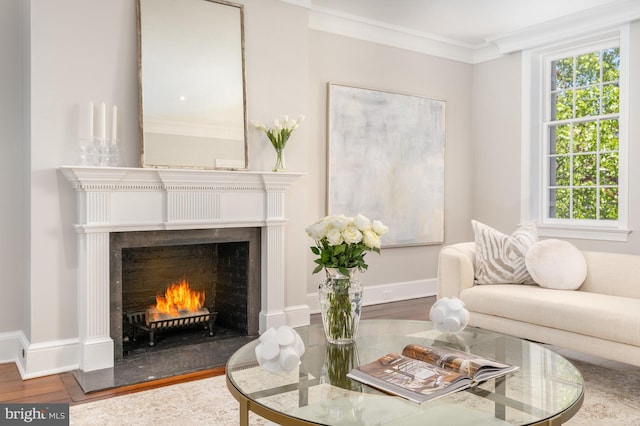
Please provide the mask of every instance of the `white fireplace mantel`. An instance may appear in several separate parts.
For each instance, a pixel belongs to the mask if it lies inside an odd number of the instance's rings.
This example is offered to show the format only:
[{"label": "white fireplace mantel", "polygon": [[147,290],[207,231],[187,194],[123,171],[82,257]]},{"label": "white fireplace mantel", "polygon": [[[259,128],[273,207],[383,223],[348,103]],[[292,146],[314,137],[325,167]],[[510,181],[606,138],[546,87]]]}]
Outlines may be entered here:
[{"label": "white fireplace mantel", "polygon": [[126,231],[197,229],[232,227],[261,227],[261,293],[260,332],[285,323],[284,304],[284,230],[287,220],[284,214],[285,192],[302,175],[297,173],[171,169],[92,167],[65,166],[59,169],[76,190],[77,216],[73,224],[78,236],[78,314],[80,346],[80,368],[85,371],[114,367],[114,345],[110,336],[109,275],[109,233]]}]

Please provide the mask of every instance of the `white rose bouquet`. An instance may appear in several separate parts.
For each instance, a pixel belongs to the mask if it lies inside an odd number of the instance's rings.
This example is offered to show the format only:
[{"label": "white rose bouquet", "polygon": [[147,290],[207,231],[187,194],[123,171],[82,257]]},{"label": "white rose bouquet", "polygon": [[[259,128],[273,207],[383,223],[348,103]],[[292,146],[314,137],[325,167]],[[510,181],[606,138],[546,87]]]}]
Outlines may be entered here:
[{"label": "white rose bouquet", "polygon": [[379,221],[370,219],[358,213],[355,217],[349,217],[342,215],[328,216],[307,227],[305,231],[316,243],[310,250],[320,257],[314,261],[318,264],[312,273],[316,273],[325,268],[337,268],[342,274],[348,274],[347,268],[356,268],[363,273],[368,267],[364,260],[364,256],[370,251],[380,253],[381,241],[381,236],[387,232],[388,228]]}]

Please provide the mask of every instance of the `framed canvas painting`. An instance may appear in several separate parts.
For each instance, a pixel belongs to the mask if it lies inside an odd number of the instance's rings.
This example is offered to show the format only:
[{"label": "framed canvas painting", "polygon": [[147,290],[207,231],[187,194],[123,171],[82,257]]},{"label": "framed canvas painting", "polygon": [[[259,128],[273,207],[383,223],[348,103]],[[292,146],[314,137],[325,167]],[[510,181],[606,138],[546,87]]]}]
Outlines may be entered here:
[{"label": "framed canvas painting", "polygon": [[328,139],[327,208],[329,215],[342,214],[353,216],[359,213],[370,218],[382,221],[390,229],[383,239],[384,247],[435,244],[444,242],[444,179],[446,128],[444,101],[425,97],[400,94],[328,83]]}]

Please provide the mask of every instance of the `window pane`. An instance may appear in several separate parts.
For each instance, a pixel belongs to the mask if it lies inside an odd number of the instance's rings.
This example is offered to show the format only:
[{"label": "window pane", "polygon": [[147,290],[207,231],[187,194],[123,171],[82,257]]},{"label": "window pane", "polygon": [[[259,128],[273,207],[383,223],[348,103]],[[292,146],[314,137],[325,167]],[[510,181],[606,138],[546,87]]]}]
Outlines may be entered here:
[{"label": "window pane", "polygon": [[599,111],[600,93],[598,86],[592,86],[582,89],[576,90],[576,108],[575,117],[585,117],[598,115]]},{"label": "window pane", "polygon": [[591,186],[596,185],[596,176],[597,154],[586,154],[584,155],[578,155],[574,156],[573,167],[573,186]]},{"label": "window pane", "polygon": [[549,218],[570,219],[570,190],[562,188],[563,189],[550,189],[550,197]]},{"label": "window pane", "polygon": [[615,116],[620,112],[620,48],[610,48],[551,61],[551,83],[547,90],[548,107],[551,112],[546,156],[549,167],[547,192],[549,205],[548,218],[574,220],[618,220],[619,168],[620,164],[619,143],[619,118]]},{"label": "window pane", "polygon": [[550,126],[550,149],[549,154],[568,154],[570,146],[570,132],[571,128],[570,125],[559,125],[555,126]]},{"label": "window pane", "polygon": [[555,61],[553,61],[551,65],[552,75],[552,90],[559,89],[565,89],[573,87],[573,57]]},{"label": "window pane", "polygon": [[602,188],[600,192],[600,219],[609,220],[618,220],[618,188]]},{"label": "window pane", "polygon": [[602,101],[602,114],[619,113],[619,95],[620,97],[619,87],[617,83],[612,84],[607,84],[602,87],[603,92]]},{"label": "window pane", "polygon": [[597,52],[578,56],[576,62],[576,86],[587,86],[599,83],[600,77],[600,69],[599,56]]},{"label": "window pane", "polygon": [[570,186],[570,156],[559,156],[557,157],[552,157],[550,164],[550,185],[555,186]]},{"label": "window pane", "polygon": [[603,64],[602,62],[603,72],[603,82],[614,81],[619,80],[619,66],[620,62],[619,49],[617,48],[613,48],[611,49],[607,49],[602,52],[602,56]]},{"label": "window pane", "polygon": [[597,151],[597,122],[583,122],[581,123],[575,123],[573,130],[573,152],[593,152]]},{"label": "window pane", "polygon": [[573,102],[573,91],[561,91],[552,95],[552,120],[560,120],[569,119],[573,117],[573,112],[572,108]]},{"label": "window pane", "polygon": [[573,190],[573,217],[576,219],[596,219],[596,188],[577,188]]},{"label": "window pane", "polygon": [[619,161],[618,153],[607,153],[605,154],[601,154],[600,159],[600,166],[599,170],[600,174],[600,185],[618,185],[618,173]]},{"label": "window pane", "polygon": [[618,150],[619,144],[618,124],[618,120],[603,120],[600,124],[600,146],[602,151],[609,151]]}]

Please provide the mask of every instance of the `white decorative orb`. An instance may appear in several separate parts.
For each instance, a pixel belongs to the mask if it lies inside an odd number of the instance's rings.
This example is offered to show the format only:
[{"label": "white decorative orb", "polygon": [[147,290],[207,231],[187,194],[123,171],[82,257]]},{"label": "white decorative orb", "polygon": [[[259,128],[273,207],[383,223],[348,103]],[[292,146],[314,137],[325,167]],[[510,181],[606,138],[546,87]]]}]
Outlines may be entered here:
[{"label": "white decorative orb", "polygon": [[457,333],[463,330],[469,322],[469,313],[464,307],[464,303],[459,299],[455,297],[451,298],[443,297],[434,303],[430,311],[430,318],[437,330],[446,333]]},{"label": "white decorative orb", "polygon": [[304,354],[305,350],[304,344],[298,333],[292,328],[288,326],[281,326],[277,329],[271,328],[264,332],[259,338],[260,342],[255,349],[256,358],[260,366],[272,373],[278,373],[282,371],[289,372],[295,369],[300,363],[300,357]]},{"label": "white decorative orb", "polygon": [[297,367],[300,363],[300,358],[299,356],[292,347],[287,347],[281,351],[279,358],[281,368],[285,371],[291,371]]},{"label": "white decorative orb", "polygon": [[430,319],[435,323],[439,323],[437,324],[444,322],[445,318],[446,318],[447,312],[444,307],[439,307],[433,306],[430,313]]},{"label": "white decorative orb", "polygon": [[268,360],[272,360],[278,357],[280,353],[280,348],[278,344],[275,340],[269,340],[260,344],[262,348],[261,353],[263,359]]},{"label": "white decorative orb", "polygon": [[278,344],[282,346],[289,346],[293,344],[295,339],[294,338],[294,330],[289,327],[282,327],[282,326],[277,329],[276,333]]},{"label": "white decorative orb", "polygon": [[277,335],[276,330],[276,329],[272,327],[265,331],[258,339],[262,342],[266,342],[270,340],[275,340]]}]

